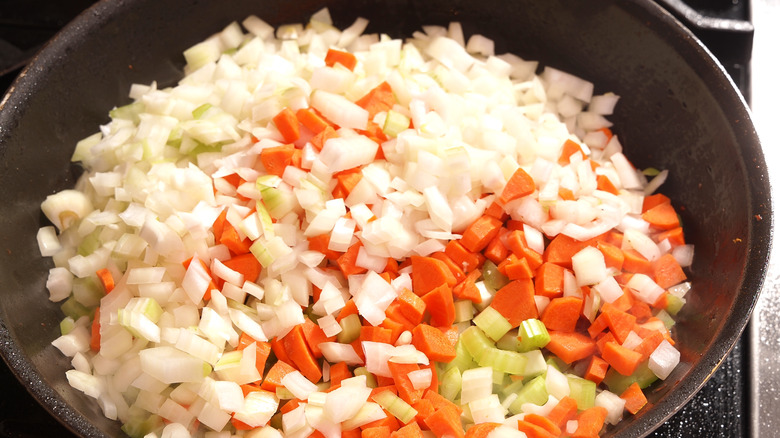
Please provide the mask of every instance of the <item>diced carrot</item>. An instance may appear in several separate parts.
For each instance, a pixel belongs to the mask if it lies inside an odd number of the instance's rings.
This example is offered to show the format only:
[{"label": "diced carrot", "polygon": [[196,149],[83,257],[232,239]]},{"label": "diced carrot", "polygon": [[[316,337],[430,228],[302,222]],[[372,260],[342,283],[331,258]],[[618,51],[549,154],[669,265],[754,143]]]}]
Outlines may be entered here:
[{"label": "diced carrot", "polygon": [[504,205],[513,200],[529,195],[535,191],[535,183],[532,177],[526,171],[519,167],[513,174],[507,182],[498,199],[499,203]]},{"label": "diced carrot", "polygon": [[592,381],[598,385],[605,378],[609,365],[607,362],[598,356],[595,355],[591,357],[591,360],[585,372],[584,377],[585,378]]},{"label": "diced carrot", "polygon": [[404,289],[398,297],[398,301],[401,313],[410,321],[415,324],[422,322],[426,308],[425,302],[417,295],[408,289]]},{"label": "diced carrot", "polygon": [[604,321],[612,332],[618,342],[622,344],[633,328],[637,318],[626,312],[620,310],[610,303],[607,303],[602,306],[601,313],[597,319],[604,318]]},{"label": "diced carrot", "polygon": [[336,321],[339,322],[344,318],[352,314],[358,314],[358,310],[354,301],[351,297],[350,299],[346,301],[345,305],[339,312],[338,316],[336,317]]},{"label": "diced carrot", "polygon": [[331,125],[312,108],[299,108],[296,113],[296,117],[301,124],[308,129],[315,135],[320,133]]},{"label": "diced carrot", "polygon": [[294,365],[292,360],[287,353],[283,342],[283,338],[279,337],[274,337],[269,341],[272,350],[277,359],[286,363],[292,366]]},{"label": "diced carrot", "polygon": [[631,414],[635,414],[648,403],[645,395],[637,382],[633,382],[620,396],[625,402],[625,409],[629,411]]},{"label": "diced carrot", "polygon": [[573,332],[576,328],[577,323],[583,307],[583,299],[575,296],[570,296],[566,297],[561,297],[552,299],[543,312],[540,319],[549,330],[553,330],[565,332]]},{"label": "diced carrot", "polygon": [[572,333],[553,331],[548,331],[551,339],[545,348],[569,365],[574,362],[591,356],[596,350],[596,343],[590,337],[577,332],[570,332]]},{"label": "diced carrot", "polygon": [[367,341],[371,342],[392,343],[392,330],[390,329],[378,326],[363,325],[365,326],[361,326],[359,338],[362,343]]},{"label": "diced carrot", "polygon": [[411,381],[408,376],[409,372],[415,371],[420,369],[419,364],[395,363],[397,362],[388,361],[388,366],[400,398],[410,404],[412,404],[423,397],[424,390],[420,389],[415,389]]},{"label": "diced carrot", "polygon": [[328,49],[325,58],[325,64],[330,67],[333,67],[337,62],[349,70],[353,70],[357,62],[355,55],[349,52],[333,49]]},{"label": "diced carrot", "polygon": [[424,421],[434,435],[440,438],[445,436],[455,438],[463,438],[465,433],[461,424],[460,415],[454,408],[448,407],[443,407],[434,411],[434,413],[427,417]]},{"label": "diced carrot", "polygon": [[[337,182],[336,187],[340,189],[343,193],[338,197],[345,198],[351,193],[355,186],[359,183],[363,176],[360,168],[352,168],[333,174]],[[333,198],[336,198],[335,193]]]},{"label": "diced carrot", "polygon": [[97,271],[96,274],[103,288],[104,293],[107,294],[111,292],[114,288],[115,284],[112,273],[106,267]]},{"label": "diced carrot", "polygon": [[257,279],[262,269],[262,266],[257,259],[252,253],[247,253],[234,256],[231,258],[222,262],[226,266],[231,269],[242,274],[245,281],[255,282]]},{"label": "diced carrot", "polygon": [[454,323],[455,315],[455,309],[452,288],[446,284],[442,284],[421,297],[425,303],[427,311],[430,316],[430,324],[436,326],[449,326]]},{"label": "diced carrot", "polygon": [[222,233],[225,223],[227,223],[227,216],[228,208],[224,208],[215,220],[212,226],[212,231],[215,237],[215,241],[220,242]]},{"label": "diced carrot", "polygon": [[268,371],[260,387],[264,390],[275,393],[277,388],[283,386],[281,382],[282,378],[296,369],[285,361],[277,360]]},{"label": "diced carrot", "polygon": [[330,240],[330,233],[320,234],[321,235],[313,236],[308,238],[309,245],[309,249],[315,251],[325,254],[325,257],[329,260],[337,260],[341,253],[328,249],[329,244]]},{"label": "diced carrot", "polygon": [[624,257],[623,270],[630,273],[641,273],[650,276],[654,275],[653,264],[636,251],[632,249],[623,250]]},{"label": "diced carrot", "polygon": [[503,232],[499,232],[494,238],[490,240],[490,241],[482,252],[485,257],[493,262],[497,264],[506,259],[510,252],[504,243],[502,237]]},{"label": "diced carrot", "polygon": [[[396,396],[398,392],[397,389],[392,382],[392,378],[389,378],[389,382],[385,385],[382,381],[382,386],[378,386],[371,389],[370,396],[368,397],[372,398],[375,395],[386,391],[390,392]],[[382,377],[381,375],[376,377]]]},{"label": "diced carrot", "polygon": [[357,258],[359,250],[362,244],[358,242],[349,247],[348,250],[337,258],[337,263],[343,274],[346,277],[353,275],[365,273],[367,269],[356,265]]},{"label": "diced carrot", "polygon": [[390,438],[422,438],[423,436],[422,430],[416,421],[413,421],[408,424],[391,433]]},{"label": "diced carrot", "polygon": [[415,421],[422,427],[427,429],[427,425],[425,425],[424,420],[426,418],[434,412],[434,408],[432,402],[427,399],[423,398],[410,405],[417,411],[417,415],[415,417]]},{"label": "diced carrot", "polygon": [[643,339],[640,345],[636,346],[633,350],[641,355],[641,360],[643,361],[648,359],[649,357],[661,343],[665,338],[663,333],[657,331],[653,331],[652,333]]},{"label": "diced carrot", "polygon": [[580,153],[582,158],[586,158],[585,157],[579,144],[572,140],[567,139],[564,143],[560,154],[558,160],[558,164],[564,166],[570,163],[571,156],[576,153]]},{"label": "diced carrot", "polygon": [[500,423],[488,422],[476,424],[467,429],[465,434],[465,438],[487,438],[490,433],[495,429],[501,425]]},{"label": "diced carrot", "polygon": [[606,407],[596,406],[583,410],[577,418],[577,429],[571,436],[571,438],[591,438],[598,437],[606,419],[607,413]]},{"label": "diced carrot", "polygon": [[619,191],[609,178],[605,175],[599,175],[596,177],[597,181],[597,189],[603,191],[610,193],[614,195],[618,195]]},{"label": "diced carrot", "polygon": [[459,283],[465,279],[465,274],[463,270],[443,251],[439,251],[432,254],[430,256],[441,261],[445,263],[455,279],[455,283],[452,285]]},{"label": "diced carrot", "polygon": [[272,119],[274,124],[286,143],[292,143],[300,138],[300,125],[295,113],[288,107],[286,107],[275,116]]},{"label": "diced carrot", "polygon": [[643,213],[651,209],[656,206],[666,203],[671,203],[671,200],[665,195],[661,193],[658,193],[644,197],[643,202],[642,211]]},{"label": "diced carrot", "polygon": [[445,285],[451,287],[455,285],[457,281],[445,262],[433,257],[411,256],[412,275],[412,280],[413,292],[419,296],[423,296],[432,290],[440,286]]},{"label": "diced carrot", "polygon": [[456,356],[456,352],[454,347],[440,330],[427,324],[419,324],[412,331],[412,343],[416,349],[422,352],[431,360],[439,362],[451,362]]},{"label": "diced carrot", "polygon": [[330,383],[332,387],[339,385],[344,379],[351,378],[353,375],[348,366],[345,362],[338,362],[330,365]]},{"label": "diced carrot", "polygon": [[619,373],[625,376],[630,376],[634,372],[641,361],[642,355],[615,342],[607,342],[604,347],[602,354],[603,359],[609,363],[611,367],[615,369]]},{"label": "diced carrot", "polygon": [[477,304],[482,303],[482,298],[479,290],[476,285],[476,282],[481,275],[480,270],[472,270],[463,281],[459,283],[453,288],[452,292],[454,296],[461,300],[469,300]]},{"label": "diced carrot", "polygon": [[549,262],[545,262],[537,269],[534,281],[535,285],[535,291],[536,295],[546,296],[550,299],[562,296],[563,292],[564,267]]},{"label": "diced carrot", "polygon": [[344,431],[341,431],[341,438],[361,438],[361,432],[360,428],[356,428],[348,430]]},{"label": "diced carrot", "polygon": [[321,151],[325,143],[330,139],[338,137],[338,133],[336,131],[331,125],[325,127],[322,131],[311,138],[310,142],[317,151]]},{"label": "diced carrot", "polygon": [[[399,315],[390,315],[379,325],[382,327],[391,330],[391,337],[393,345],[397,341],[399,337],[404,331],[410,330],[405,323],[409,320],[405,320],[406,322],[396,320],[397,316],[403,317],[398,311]],[[413,329],[413,324],[409,323],[412,327]]]},{"label": "diced carrot", "polygon": [[283,341],[286,353],[293,363],[309,381],[316,383],[322,378],[321,367],[307,344],[303,331],[302,324],[298,324],[287,334],[283,337]]},{"label": "diced carrot", "polygon": [[383,82],[355,102],[359,106],[367,110],[369,114],[369,120],[372,120],[377,113],[390,110],[396,102],[396,100],[391,87],[388,82]]},{"label": "diced carrot", "polygon": [[236,255],[247,254],[251,245],[251,241],[247,237],[241,238],[241,237],[236,229],[228,222],[226,222],[220,240],[220,242]]},{"label": "diced carrot", "polygon": [[434,410],[438,410],[442,408],[450,408],[455,410],[459,415],[463,412],[462,408],[458,405],[447,399],[443,396],[439,394],[435,389],[429,389],[424,392],[423,399],[429,400],[432,403]]},{"label": "diced carrot", "polygon": [[557,234],[547,246],[543,255],[544,261],[554,263],[569,269],[571,269],[571,257],[584,248],[591,245],[595,240],[593,239],[584,241],[580,241],[563,234]]},{"label": "diced carrot", "polygon": [[532,281],[527,279],[512,280],[506,285],[497,291],[490,305],[507,319],[513,327],[517,327],[526,319],[539,317],[534,297],[534,286]]},{"label": "diced carrot", "polygon": [[571,201],[575,200],[575,198],[574,193],[570,189],[563,187],[559,187],[558,191],[558,195],[561,200],[567,200]]},{"label": "diced carrot", "polygon": [[682,227],[677,227],[672,229],[664,231],[659,233],[655,236],[655,240],[659,243],[667,239],[672,246],[673,247],[679,246],[685,244],[684,234]]},{"label": "diced carrot", "polygon": [[389,428],[391,432],[397,430],[400,426],[399,422],[395,416],[385,410],[386,417],[382,418],[366,424],[360,427],[362,431],[368,428],[385,426]]},{"label": "diced carrot", "polygon": [[463,233],[460,242],[466,249],[472,252],[481,252],[488,244],[499,232],[503,224],[499,219],[488,215],[483,215],[467,227]]},{"label": "diced carrot", "polygon": [[335,340],[335,336],[328,337],[319,325],[310,320],[307,316],[301,327],[306,343],[309,347],[314,357],[318,359],[323,357],[323,355],[319,345],[324,342],[331,342]]},{"label": "diced carrot", "polygon": [[267,360],[269,357],[272,350],[270,342],[257,341],[243,331],[239,337],[239,342],[236,348],[238,350],[242,350],[250,345],[254,343],[256,347],[256,367],[261,376],[264,374]]},{"label": "diced carrot", "polygon": [[549,418],[533,413],[526,413],[522,419],[527,422],[535,425],[541,428],[550,434],[554,437],[556,437],[561,434],[561,429],[553,422]]},{"label": "diced carrot", "polygon": [[504,209],[502,205],[494,201],[486,208],[484,214],[492,216],[502,221],[502,222],[507,220],[509,216]]},{"label": "diced carrot", "polygon": [[643,322],[652,316],[652,312],[648,304],[636,299],[632,306],[628,311],[628,312],[636,317],[637,322]]},{"label": "diced carrot", "polygon": [[642,214],[642,218],[653,226],[660,229],[667,230],[673,229],[680,226],[679,219],[675,210],[671,203],[662,203],[651,208],[643,213]]},{"label": "diced carrot", "polygon": [[522,419],[523,420],[518,420],[517,430],[523,433],[528,438],[556,438],[557,436],[549,432],[542,427]]},{"label": "diced carrot", "polygon": [[507,264],[504,268],[505,275],[511,280],[526,279],[530,279],[534,277],[534,273],[529,264],[527,259],[524,256],[523,258],[519,258],[512,262]]},{"label": "diced carrot", "polygon": [[554,408],[547,414],[547,418],[560,428],[564,428],[567,422],[575,418],[578,410],[576,400],[568,396],[561,398]]},{"label": "diced carrot", "polygon": [[605,259],[605,263],[608,268],[613,268],[618,271],[622,270],[624,259],[624,255],[622,250],[618,247],[612,244],[605,241],[597,241],[597,249],[603,254]]},{"label": "diced carrot", "polygon": [[604,347],[608,342],[617,342],[612,332],[607,332],[599,335],[596,339],[596,345],[599,353],[603,355]]},{"label": "diced carrot", "polygon": [[[536,270],[544,263],[543,255],[538,253],[530,248],[527,244],[524,231],[519,230],[513,230],[506,237],[506,245],[512,253],[513,253],[518,257],[525,257],[531,269]],[[558,263],[558,265],[563,266],[562,264]]]},{"label": "diced carrot", "polygon": [[101,335],[100,334],[100,307],[98,306],[95,310],[91,326],[90,349],[94,352],[99,352],[100,350]]},{"label": "diced carrot", "polygon": [[391,434],[390,427],[386,425],[376,426],[362,429],[361,434],[361,438],[389,438]]},{"label": "diced carrot", "polygon": [[284,144],[284,145],[269,147],[262,149],[260,156],[261,162],[268,173],[277,176],[282,176],[286,167],[292,164],[295,147],[291,144]]},{"label": "diced carrot", "polygon": [[659,286],[665,289],[685,281],[687,278],[682,268],[673,255],[667,252],[654,262],[654,280]]}]

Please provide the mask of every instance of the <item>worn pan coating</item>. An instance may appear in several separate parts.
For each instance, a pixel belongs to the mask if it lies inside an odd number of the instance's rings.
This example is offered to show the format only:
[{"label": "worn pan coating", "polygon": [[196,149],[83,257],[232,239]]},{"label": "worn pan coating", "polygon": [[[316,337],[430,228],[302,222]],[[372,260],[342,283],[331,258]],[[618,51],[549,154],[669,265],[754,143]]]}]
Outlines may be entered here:
[{"label": "worn pan coating", "polygon": [[[770,193],[766,165],[746,105],[718,63],[698,41],[674,19],[650,1],[586,0],[505,1],[501,0],[336,0],[328,3],[338,26],[347,26],[359,15],[371,20],[369,31],[405,36],[424,25],[461,21],[467,33],[478,32],[496,40],[497,53],[509,51],[576,74],[595,82],[598,92],[613,91],[622,96],[613,120],[629,158],[639,166],[671,169],[671,176],[662,189],[679,208],[689,241],[697,246],[691,276],[695,286],[676,329],[683,362],[668,379],[649,390],[650,407],[610,432],[619,437],[646,435],[687,402],[721,363],[745,326],[756,301],[766,269],[771,235]],[[182,50],[229,23],[253,12],[273,25],[302,21],[324,5],[320,1],[236,0],[229,2],[198,0],[105,0],[80,16],[48,45],[22,74],[0,106],[0,346],[4,359],[37,399],[74,432],[87,437],[123,436],[117,424],[103,418],[94,402],[68,387],[63,374],[69,361],[48,344],[58,334],[59,308],[46,300],[45,281],[50,262],[40,258],[35,241],[36,230],[46,222],[38,208],[45,196],[73,185],[78,172],[68,161],[76,141],[94,132],[113,106],[126,103],[130,83],[156,80],[163,85],[171,84],[181,75]]]}]

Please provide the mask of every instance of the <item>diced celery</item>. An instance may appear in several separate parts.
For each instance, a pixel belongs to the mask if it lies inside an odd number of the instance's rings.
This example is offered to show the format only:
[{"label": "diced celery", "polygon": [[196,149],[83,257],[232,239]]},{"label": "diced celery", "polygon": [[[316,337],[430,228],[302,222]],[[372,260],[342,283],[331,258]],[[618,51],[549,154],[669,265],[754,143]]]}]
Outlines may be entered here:
[{"label": "diced celery", "polygon": [[383,129],[384,134],[390,137],[395,137],[401,132],[409,128],[410,124],[410,118],[396,111],[390,110],[387,113],[384,124]]},{"label": "diced celery", "polygon": [[103,289],[94,277],[87,277],[85,278],[75,278],[73,281],[72,293],[74,298],[83,305],[88,308],[95,307],[99,305],[101,299],[104,295]]},{"label": "diced celery", "polygon": [[292,392],[283,386],[280,386],[276,388],[276,396],[281,400],[287,400],[294,399],[295,397]]},{"label": "diced celery", "polygon": [[486,336],[482,330],[475,326],[471,326],[462,333],[460,339],[469,355],[479,364],[485,352],[489,349],[494,348],[494,343]]},{"label": "diced celery", "polygon": [[60,323],[60,329],[61,335],[65,335],[71,332],[76,326],[75,321],[72,317],[68,316],[66,316]]},{"label": "diced celery", "polygon": [[137,125],[140,121],[139,115],[145,111],[145,106],[142,101],[139,100],[132,103],[119,107],[113,109],[109,112],[109,116],[113,119],[121,119],[130,120]]},{"label": "diced celery", "polygon": [[451,362],[447,363],[444,369],[445,371],[450,369],[454,367],[458,369],[461,373],[467,369],[474,368],[478,366],[471,356],[463,343],[462,339],[459,339],[455,346],[456,352],[456,356]]},{"label": "diced celery", "polygon": [[670,330],[675,324],[674,318],[667,312],[664,310],[659,310],[655,316],[661,320],[664,324],[667,330]]},{"label": "diced celery", "polygon": [[629,386],[635,382],[639,384],[640,388],[645,388],[657,380],[657,376],[650,369],[647,361],[642,362],[631,376],[623,376],[612,368],[609,369],[603,381],[611,392],[618,394],[622,394]]},{"label": "diced celery", "polygon": [[496,342],[496,347],[503,350],[514,351],[519,351],[519,347],[520,343],[517,332],[516,330],[511,330],[503,336],[498,340]]},{"label": "diced celery", "polygon": [[500,389],[500,394],[502,397],[504,399],[511,394],[517,393],[523,386],[523,379],[518,379]]},{"label": "diced celery", "polygon": [[642,172],[645,176],[655,176],[659,174],[660,174],[661,171],[657,169],[652,167],[650,167],[643,169]]},{"label": "diced celery", "polygon": [[558,357],[550,356],[546,361],[547,364],[552,366],[556,368],[558,371],[565,372],[570,368],[568,364],[567,364],[559,358]]},{"label": "diced celery", "polygon": [[99,236],[101,230],[97,229],[86,236],[85,236],[79,245],[77,249],[78,254],[85,257],[95,252],[102,244]]},{"label": "diced celery", "polygon": [[495,341],[497,341],[509,331],[512,327],[511,323],[499,312],[495,308],[488,306],[477,315],[473,320],[474,324],[482,330],[487,336]]},{"label": "diced celery", "polygon": [[342,329],[337,336],[337,341],[340,343],[350,343],[358,339],[360,335],[361,327],[360,317],[356,314],[350,314],[339,322]]},{"label": "diced celery", "polygon": [[148,434],[157,430],[161,430],[164,424],[163,423],[162,418],[157,415],[152,414],[145,418],[132,418],[125,422],[121,427],[122,431],[132,438],[142,438]]},{"label": "diced celery", "polygon": [[273,221],[265,206],[263,202],[257,200],[256,205],[256,210],[261,221],[263,235],[267,238],[271,238],[274,236]]},{"label": "diced celery", "polygon": [[372,399],[398,419],[404,424],[414,419],[418,412],[411,405],[389,390],[385,390],[373,395]]},{"label": "diced celery", "polygon": [[517,398],[513,401],[509,407],[510,412],[513,414],[521,413],[522,405],[526,403],[530,403],[541,406],[547,402],[548,398],[548,393],[546,387],[545,378],[542,376],[538,376],[523,386],[517,393]]},{"label": "diced celery", "polygon": [[496,291],[509,283],[510,279],[500,272],[496,264],[489,260],[486,260],[483,265],[482,272],[483,280],[486,286]]},{"label": "diced celery", "polygon": [[356,367],[353,371],[354,376],[360,376],[362,375],[366,377],[366,386],[370,388],[376,388],[377,384],[375,376],[371,373],[364,367]]},{"label": "diced celery", "polygon": [[686,302],[685,298],[674,295],[670,293],[671,294],[667,294],[667,302],[665,310],[669,314],[673,316],[677,315],[683,306]]},{"label": "diced celery", "polygon": [[89,309],[80,303],[72,296],[61,305],[61,310],[66,316],[70,317],[74,320],[78,320],[81,316],[87,316],[92,317],[94,311],[93,309]]},{"label": "diced celery", "polygon": [[455,323],[463,322],[472,320],[474,313],[474,306],[471,300],[460,300],[455,302]]},{"label": "diced celery", "polygon": [[540,320],[532,318],[522,322],[518,328],[518,337],[520,340],[520,346],[519,351],[523,352],[545,347],[550,340],[550,337],[545,325]]},{"label": "diced celery", "polygon": [[483,353],[481,359],[477,362],[481,366],[489,366],[498,371],[509,374],[516,375],[523,375],[525,371],[525,367],[527,360],[522,354],[513,351],[501,350],[497,348],[486,348]]},{"label": "diced celery", "polygon": [[457,367],[451,367],[444,372],[443,372],[439,378],[439,394],[451,401],[454,401],[458,396],[460,392],[462,383],[462,377],[460,369]]},{"label": "diced celery", "polygon": [[591,381],[568,373],[566,376],[568,380],[570,391],[570,397],[577,401],[578,409],[583,410],[593,407],[596,394],[596,384]]}]

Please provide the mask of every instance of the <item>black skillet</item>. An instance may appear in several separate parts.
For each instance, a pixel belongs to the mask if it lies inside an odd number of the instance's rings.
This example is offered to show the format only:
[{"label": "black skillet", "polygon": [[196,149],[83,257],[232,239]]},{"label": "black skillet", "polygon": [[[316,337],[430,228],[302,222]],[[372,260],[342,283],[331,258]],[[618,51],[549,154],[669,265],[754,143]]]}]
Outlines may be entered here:
[{"label": "black skillet", "polygon": [[[338,26],[348,26],[358,15],[370,19],[369,32],[385,32],[399,38],[426,25],[461,21],[467,33],[481,33],[496,40],[497,53],[508,51],[579,75],[596,83],[597,92],[613,91],[622,96],[612,121],[630,159],[640,167],[668,168],[672,175],[662,189],[680,210],[688,241],[696,245],[696,258],[690,273],[694,289],[675,329],[683,362],[666,381],[654,385],[649,392],[650,406],[609,432],[618,437],[644,436],[668,418],[698,391],[732,348],[749,319],[765,274],[771,238],[770,193],[767,172],[756,133],[744,101],[721,67],[708,52],[678,21],[650,1],[590,0],[480,0],[338,0],[327,3]],[[230,22],[254,13],[274,25],[302,21],[324,5],[318,1],[235,0],[230,2],[199,0],[104,0],[81,15],[47,46],[17,80],[0,105],[0,350],[8,365],[45,408],[76,433],[86,437],[123,436],[117,424],[103,418],[94,401],[69,388],[63,373],[70,362],[48,344],[57,334],[61,311],[46,299],[45,280],[50,263],[39,256],[35,241],[36,230],[46,223],[38,207],[45,196],[73,185],[79,171],[68,162],[76,141],[96,131],[113,106],[126,103],[130,84],[158,81],[162,86],[172,84],[181,76],[182,51]]]}]

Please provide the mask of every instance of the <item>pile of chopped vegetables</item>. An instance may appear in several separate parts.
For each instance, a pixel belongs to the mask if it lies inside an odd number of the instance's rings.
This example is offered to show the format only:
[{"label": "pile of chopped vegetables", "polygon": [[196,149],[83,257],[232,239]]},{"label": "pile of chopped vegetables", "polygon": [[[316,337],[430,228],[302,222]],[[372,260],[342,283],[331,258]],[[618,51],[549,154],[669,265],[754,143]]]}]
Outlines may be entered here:
[{"label": "pile of chopped vegetables", "polygon": [[681,359],[670,331],[690,286],[683,271],[693,256],[669,197],[655,193],[667,172],[637,170],[627,159],[608,119],[619,99],[612,92],[595,96],[592,82],[511,54],[495,55],[492,41],[478,33],[466,39],[459,24],[425,27],[406,41],[364,32],[368,22],[361,18],[342,31],[333,26],[327,8],[306,23],[272,27],[253,15],[185,51],[185,76],[176,86],[132,85],[131,104],[112,110],[110,122],[77,144],[73,158],[86,168],[76,187],[47,197],[41,208],[53,224],[39,229],[40,252],[54,261],[47,283],[51,301],[62,302],[61,336],[52,343],[73,361],[66,377],[73,387],[96,399],[105,416],[121,421],[125,432],[132,437],[420,437],[593,437],[647,405],[642,388],[669,375]]}]

